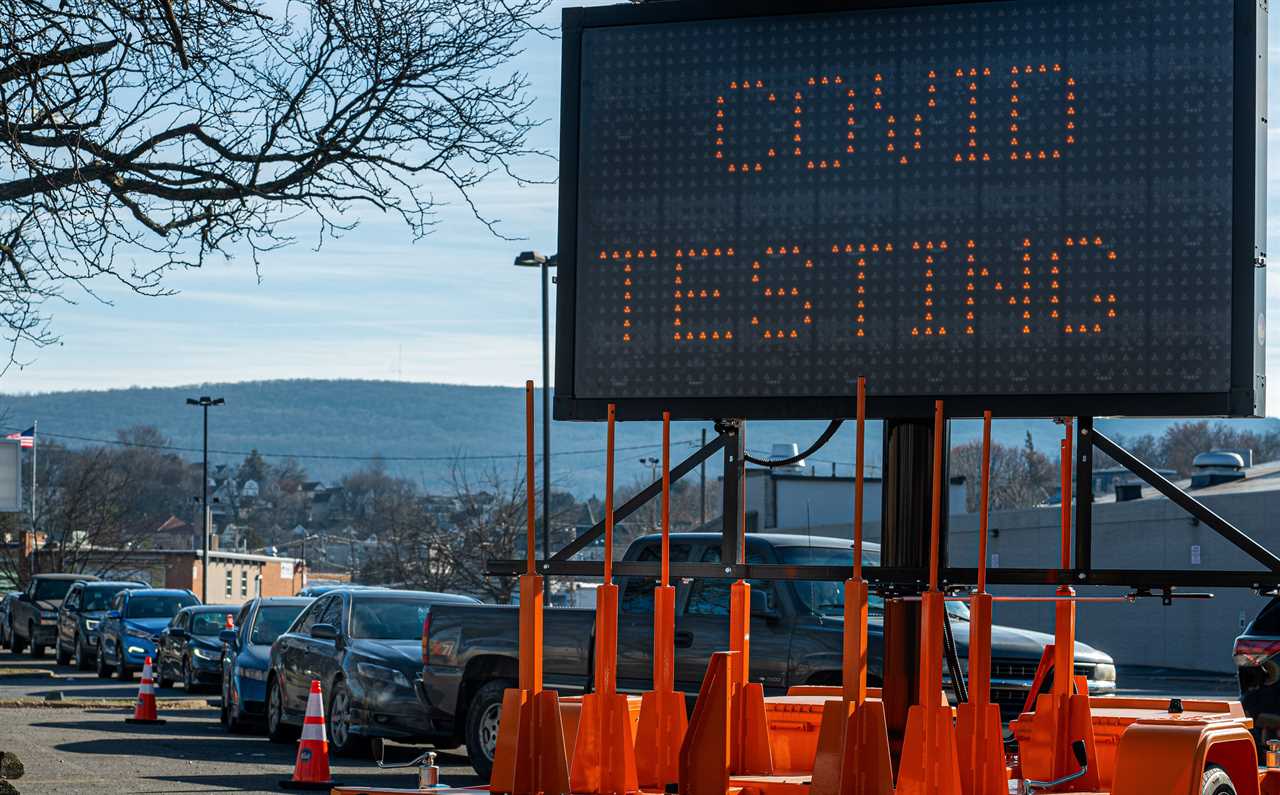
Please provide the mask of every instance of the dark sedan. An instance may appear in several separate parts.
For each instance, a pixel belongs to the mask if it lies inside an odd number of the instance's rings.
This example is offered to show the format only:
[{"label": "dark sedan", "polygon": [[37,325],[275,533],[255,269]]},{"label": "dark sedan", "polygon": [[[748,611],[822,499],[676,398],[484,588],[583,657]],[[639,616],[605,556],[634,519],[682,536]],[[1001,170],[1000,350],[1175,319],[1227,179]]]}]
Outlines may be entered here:
[{"label": "dark sedan", "polygon": [[280,635],[289,628],[302,610],[315,600],[303,597],[260,597],[243,604],[237,617],[234,629],[224,631],[221,636],[227,645],[221,661],[221,722],[230,732],[239,732],[250,721],[260,721],[266,714],[266,694],[271,646]]},{"label": "dark sedan", "polygon": [[437,593],[372,589],[343,589],[328,593],[316,600],[272,646],[267,697],[267,729],[273,742],[293,741],[305,714],[311,680],[320,680],[327,701],[325,709],[329,743],[334,753],[351,755],[366,748],[369,740],[376,737],[411,742],[431,742],[438,739],[411,685],[421,666],[421,639],[424,622],[433,603],[475,603],[471,598]]},{"label": "dark sedan", "polygon": [[198,687],[215,685],[220,681],[223,644],[220,634],[237,610],[234,605],[198,605],[181,609],[156,638],[156,682],[161,687],[170,687],[174,681],[181,681],[188,692],[194,692]]}]

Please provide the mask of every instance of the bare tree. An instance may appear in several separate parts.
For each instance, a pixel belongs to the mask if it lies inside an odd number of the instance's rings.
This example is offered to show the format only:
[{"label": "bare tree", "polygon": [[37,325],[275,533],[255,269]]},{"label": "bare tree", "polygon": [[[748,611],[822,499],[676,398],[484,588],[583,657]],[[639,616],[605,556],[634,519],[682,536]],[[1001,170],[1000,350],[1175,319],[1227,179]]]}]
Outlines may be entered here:
[{"label": "bare tree", "polygon": [[259,253],[292,242],[285,224],[300,217],[317,220],[320,241],[351,227],[354,212],[366,209],[398,216],[419,236],[431,231],[439,204],[432,190],[451,192],[494,228],[472,201],[471,190],[494,171],[514,175],[513,160],[526,153],[530,103],[525,76],[509,68],[526,33],[543,31],[533,22],[548,0],[293,0],[283,3],[254,0],[61,0],[0,0],[0,126],[0,321],[13,358],[17,345],[51,342],[44,305],[73,283],[93,296],[95,279],[112,280],[145,295],[164,295],[166,272],[203,265],[210,257],[248,253],[257,265]]},{"label": "bare tree", "polygon": [[[1028,432],[1023,447],[1019,448],[993,443],[991,449],[990,509],[994,511],[1031,507],[1041,503],[1059,486],[1057,465],[1036,449]],[[958,446],[951,451],[951,472],[965,477],[967,510],[977,510],[981,484],[981,442],[973,441]]]}]

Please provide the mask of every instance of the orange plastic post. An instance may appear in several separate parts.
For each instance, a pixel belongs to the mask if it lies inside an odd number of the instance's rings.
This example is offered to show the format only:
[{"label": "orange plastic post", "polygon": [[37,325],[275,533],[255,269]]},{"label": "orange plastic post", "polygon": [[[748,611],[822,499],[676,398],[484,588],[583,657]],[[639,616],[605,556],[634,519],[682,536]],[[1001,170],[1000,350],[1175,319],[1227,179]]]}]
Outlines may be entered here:
[{"label": "orange plastic post", "polygon": [[867,630],[869,595],[868,583],[862,578],[864,464],[866,397],[866,379],[860,377],[857,383],[855,465],[853,575],[844,585],[844,621],[842,683],[842,699],[825,703],[815,759],[810,795],[888,795],[892,790],[893,775],[884,708],[881,702],[867,703]]},{"label": "orange plastic post", "polygon": [[991,667],[992,597],[986,590],[992,412],[986,410],[984,414],[981,471],[978,579],[978,587],[970,602],[970,636],[968,650],[968,668],[969,702],[957,706],[956,728],[962,795],[1008,795],[1008,772],[1005,764],[999,707],[991,702]]},{"label": "orange plastic post", "polygon": [[608,409],[603,584],[597,588],[594,684],[596,691],[583,696],[573,756],[570,766],[570,782],[573,792],[595,795],[625,795],[638,792],[635,752],[627,697],[616,692],[618,589],[612,582],[614,451],[616,407],[610,403]]},{"label": "orange plastic post", "polygon": [[737,652],[717,652],[712,655],[697,698],[685,740],[680,750],[679,783],[678,791],[684,795],[726,795],[729,789],[732,724],[732,697],[733,683],[731,671],[734,658],[741,655]]},{"label": "orange plastic post", "polygon": [[929,589],[922,595],[922,614],[920,644],[920,689],[917,703],[909,708],[897,786],[897,795],[961,795],[955,730],[950,707],[941,703],[942,665],[941,637],[945,606],[943,594],[938,590],[942,493],[942,465],[945,443],[943,402],[935,401]]},{"label": "orange plastic post", "polygon": [[640,787],[662,789],[679,781],[679,753],[687,728],[686,698],[684,693],[674,691],[674,649],[675,589],[670,583],[670,412],[664,412],[662,438],[663,464],[661,570],[660,584],[654,589],[654,619],[653,690],[642,695],[641,709],[636,738],[637,779]]},{"label": "orange plastic post", "polygon": [[533,381],[526,381],[527,572],[519,579],[519,688],[508,689],[504,694],[499,733],[490,785],[491,791],[516,795],[567,795],[570,789],[568,762],[557,692],[543,690],[543,579],[536,572],[535,547],[535,510]]}]

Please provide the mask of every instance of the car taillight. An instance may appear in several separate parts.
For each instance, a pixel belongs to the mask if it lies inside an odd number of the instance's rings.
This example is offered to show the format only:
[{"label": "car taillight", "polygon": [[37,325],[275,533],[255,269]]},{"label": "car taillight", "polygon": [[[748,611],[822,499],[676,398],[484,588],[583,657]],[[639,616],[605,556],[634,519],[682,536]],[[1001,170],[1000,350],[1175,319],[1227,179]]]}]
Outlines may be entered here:
[{"label": "car taillight", "polygon": [[423,622],[421,645],[421,654],[424,667],[429,664],[429,647],[430,615],[429,610]]},{"label": "car taillight", "polygon": [[1243,637],[1236,640],[1233,655],[1235,663],[1238,667],[1253,666],[1260,666],[1272,657],[1280,653],[1280,639],[1268,639]]}]

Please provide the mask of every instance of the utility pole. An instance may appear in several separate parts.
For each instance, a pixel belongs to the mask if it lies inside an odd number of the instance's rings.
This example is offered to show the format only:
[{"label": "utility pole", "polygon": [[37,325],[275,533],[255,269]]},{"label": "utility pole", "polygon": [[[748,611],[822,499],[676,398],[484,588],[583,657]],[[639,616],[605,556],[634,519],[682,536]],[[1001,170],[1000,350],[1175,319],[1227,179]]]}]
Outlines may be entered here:
[{"label": "utility pole", "polygon": [[208,604],[208,584],[211,511],[209,506],[208,449],[208,407],[224,405],[226,401],[222,398],[212,398],[208,396],[202,396],[198,398],[186,398],[186,404],[201,407],[203,411],[203,451],[202,474],[202,495],[201,499],[202,513],[202,570],[201,574],[202,602]]},{"label": "utility pole", "polygon": [[[656,482],[658,478],[657,469],[661,462],[660,458],[652,457],[642,457],[638,460],[642,465],[646,465],[650,467],[651,471],[651,482]],[[654,500],[649,500],[650,518],[650,529],[655,529],[657,525],[656,505]]]}]

